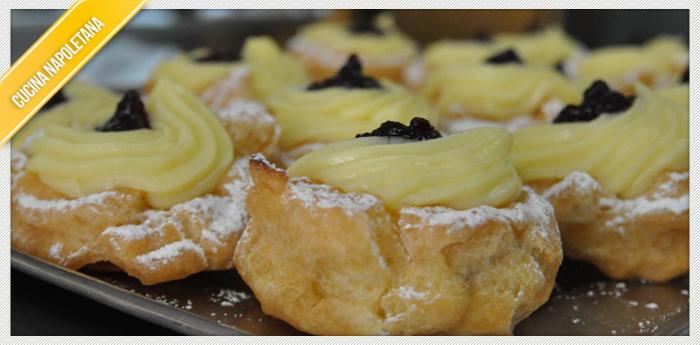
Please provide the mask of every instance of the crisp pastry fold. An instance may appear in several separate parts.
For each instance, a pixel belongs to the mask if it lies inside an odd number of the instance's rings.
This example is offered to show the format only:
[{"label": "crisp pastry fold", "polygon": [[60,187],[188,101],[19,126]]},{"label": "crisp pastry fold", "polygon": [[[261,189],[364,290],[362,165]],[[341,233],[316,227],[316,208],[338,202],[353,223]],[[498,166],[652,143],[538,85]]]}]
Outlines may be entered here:
[{"label": "crisp pastry fold", "polygon": [[606,190],[591,176],[582,172],[573,172],[563,180],[553,181],[540,181],[528,184],[549,200],[554,207],[562,236],[563,248],[568,257],[593,263],[605,274],[615,279],[642,278],[653,281],[668,281],[689,271],[689,222],[688,173],[661,173],[643,194],[633,198],[623,199]]},{"label": "crisp pastry fold", "polygon": [[300,330],[316,334],[510,334],[514,326],[547,300],[562,256],[558,231],[551,206],[531,191],[525,190],[516,200],[500,208],[484,206],[458,211],[442,207],[405,208],[394,214],[377,197],[362,193],[345,193],[329,186],[287,176],[285,172],[274,168],[261,159],[253,159],[250,166],[253,183],[247,202],[251,219],[236,248],[234,261],[239,272],[254,292],[265,313],[282,319]]},{"label": "crisp pastry fold", "polygon": [[534,188],[549,200],[555,208],[561,231],[565,254],[570,257],[591,262],[611,277],[618,279],[642,278],[654,281],[665,281],[686,273],[688,268],[689,229],[688,212],[688,117],[687,100],[682,100],[682,94],[687,95],[687,89],[653,91],[638,83],[633,104],[626,110],[616,113],[604,113],[589,122],[558,123],[521,129],[514,133],[513,161],[525,184]]}]

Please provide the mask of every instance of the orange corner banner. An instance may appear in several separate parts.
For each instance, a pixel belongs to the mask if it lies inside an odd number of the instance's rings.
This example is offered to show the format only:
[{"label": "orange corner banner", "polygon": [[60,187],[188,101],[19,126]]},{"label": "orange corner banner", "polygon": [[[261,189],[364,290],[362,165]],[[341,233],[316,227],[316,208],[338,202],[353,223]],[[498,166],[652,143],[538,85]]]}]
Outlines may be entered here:
[{"label": "orange corner banner", "polygon": [[0,78],[0,147],[4,144],[108,42],[145,4],[148,0],[79,0],[64,13]]}]

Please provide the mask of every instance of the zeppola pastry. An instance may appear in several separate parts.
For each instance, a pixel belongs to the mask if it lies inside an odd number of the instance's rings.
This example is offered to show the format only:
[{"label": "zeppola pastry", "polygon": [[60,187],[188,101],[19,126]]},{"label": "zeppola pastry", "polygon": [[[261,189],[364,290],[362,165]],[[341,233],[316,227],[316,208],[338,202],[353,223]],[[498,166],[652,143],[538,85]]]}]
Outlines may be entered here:
[{"label": "zeppola pastry", "polygon": [[316,79],[323,79],[332,76],[344,63],[348,55],[357,54],[364,64],[368,75],[377,78],[386,78],[400,81],[405,67],[414,59],[418,52],[415,43],[397,28],[391,16],[382,14],[376,17],[366,16],[360,16],[351,22],[329,21],[322,21],[303,27],[288,43],[289,50],[303,61],[311,75]]},{"label": "zeppola pastry", "polygon": [[409,121],[411,113],[424,114],[431,122],[437,119],[431,116],[432,110],[426,101],[421,97],[412,93],[401,86],[389,80],[378,80],[364,75],[363,65],[357,56],[351,55],[334,76],[299,87],[289,88],[275,94],[267,100],[267,105],[276,118],[282,129],[279,146],[284,156],[282,161],[288,163],[302,155],[325,144],[341,140],[353,138],[356,133],[367,132],[387,120]]},{"label": "zeppola pastry", "polygon": [[578,102],[581,94],[575,84],[568,80],[553,68],[533,65],[526,65],[514,50],[506,50],[483,60],[482,64],[454,64],[445,66],[430,75],[422,89],[423,95],[436,106],[443,117],[442,126],[447,133],[456,133],[473,127],[488,126],[500,126],[512,129],[543,122],[549,122],[565,104]]},{"label": "zeppola pastry", "polygon": [[[234,137],[232,139],[238,143],[236,147],[242,155],[260,152],[273,152],[279,136],[280,129],[273,116],[269,114],[262,102],[279,89],[283,89],[289,86],[307,84],[309,80],[301,64],[285,53],[269,37],[253,37],[246,41],[243,48],[242,61],[220,61],[223,57],[200,49],[187,54],[179,55],[159,66],[153,73],[152,79],[169,78],[200,97],[211,109],[215,111],[224,125]],[[151,88],[152,82],[145,88]]]},{"label": "zeppola pastry", "polygon": [[513,161],[523,181],[547,198],[554,206],[561,231],[565,254],[572,258],[591,262],[607,275],[615,279],[642,278],[654,281],[668,280],[688,272],[689,248],[688,189],[689,120],[687,104],[673,100],[640,84],[636,84],[636,97],[628,97],[611,90],[603,81],[597,81],[587,89],[582,104],[567,106],[551,124],[520,129],[514,133]]},{"label": "zeppola pastry", "polygon": [[666,86],[671,85],[682,76],[688,65],[688,47],[678,39],[669,37],[662,37],[653,40],[641,46],[614,46],[602,48],[593,51],[573,65],[571,69],[575,78],[586,84],[598,79],[605,80],[612,88],[627,94],[631,94],[635,91],[634,83],[641,82],[651,87]]},{"label": "zeppola pastry", "polygon": [[548,299],[562,256],[559,235],[552,207],[530,190],[523,188],[509,157],[511,135],[501,128],[480,128],[444,138],[424,119],[414,118],[409,126],[387,121],[377,129],[352,139],[331,144],[302,157],[285,171],[276,168],[259,155],[250,161],[250,172],[253,182],[247,200],[251,220],[236,248],[234,261],[240,274],[256,295],[264,312],[287,322],[300,330],[314,334],[510,334],[514,326]]},{"label": "zeppola pastry", "polygon": [[92,263],[108,261],[147,284],[179,279],[200,271],[232,267],[233,248],[247,221],[244,199],[248,184],[246,158],[234,163],[234,146],[228,133],[220,121],[198,98],[167,78],[156,82],[144,105],[135,91],[128,91],[122,99],[108,91],[89,85],[74,83],[66,88],[66,101],[43,112],[16,136],[13,142],[12,229],[12,247],[66,267],[77,269]]},{"label": "zeppola pastry", "polygon": [[564,69],[578,57],[583,54],[583,47],[558,27],[548,27],[533,32],[521,33],[502,33],[471,40],[443,40],[430,44],[426,49],[422,58],[409,65],[404,72],[404,78],[408,84],[415,88],[419,88],[432,73],[446,66],[455,64],[459,65],[480,64],[488,58],[505,50],[512,49],[520,56],[525,64],[553,68]]}]

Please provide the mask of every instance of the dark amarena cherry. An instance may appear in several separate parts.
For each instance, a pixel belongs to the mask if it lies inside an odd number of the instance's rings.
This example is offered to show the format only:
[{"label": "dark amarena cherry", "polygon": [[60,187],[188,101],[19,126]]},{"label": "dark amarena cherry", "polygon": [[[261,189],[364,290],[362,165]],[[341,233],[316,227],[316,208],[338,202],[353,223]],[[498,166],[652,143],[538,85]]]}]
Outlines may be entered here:
[{"label": "dark amarena cherry", "polygon": [[428,120],[420,117],[414,117],[408,126],[396,121],[387,121],[383,123],[376,129],[370,132],[356,135],[356,138],[376,136],[385,137],[401,137],[406,139],[418,141],[434,139],[442,137],[442,135],[432,126]]},{"label": "dark amarena cherry", "polygon": [[603,80],[596,80],[584,93],[584,99],[581,105],[567,105],[558,115],[553,121],[554,123],[577,122],[587,122],[595,119],[604,113],[608,113],[612,114],[622,112],[628,109],[634,101],[634,97],[627,97],[620,93],[609,88],[609,87]]},{"label": "dark amarena cherry", "polygon": [[494,55],[486,59],[484,63],[491,64],[504,64],[508,63],[523,64],[522,60],[516,52],[512,49],[509,49]]},{"label": "dark amarena cherry", "polygon": [[131,90],[126,92],[118,104],[114,115],[106,122],[102,125],[96,128],[97,131],[104,132],[108,132],[125,131],[141,129],[150,129],[151,127],[144,105],[139,96],[138,92],[134,90]]},{"label": "dark amarena cherry", "polygon": [[341,87],[353,89],[361,89],[382,88],[377,80],[363,75],[362,65],[358,57],[353,53],[335,75],[325,80],[314,82],[307,87],[307,90],[313,91],[333,87]]}]

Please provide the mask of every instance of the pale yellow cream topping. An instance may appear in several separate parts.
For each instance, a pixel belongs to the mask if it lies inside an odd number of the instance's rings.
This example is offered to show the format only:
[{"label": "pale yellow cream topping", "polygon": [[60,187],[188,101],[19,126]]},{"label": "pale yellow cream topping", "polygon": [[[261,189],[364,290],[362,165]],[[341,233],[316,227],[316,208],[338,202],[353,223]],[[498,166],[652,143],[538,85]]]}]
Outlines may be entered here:
[{"label": "pale yellow cream topping", "polygon": [[[28,156],[27,170],[37,174],[41,181],[54,189],[72,197],[78,197],[117,188],[128,188],[145,191],[151,205],[156,208],[167,208],[211,191],[221,175],[231,164],[233,157],[233,146],[228,135],[213,113],[192,94],[168,79],[162,79],[157,82],[145,104],[152,129],[145,129],[116,132],[98,132],[93,129],[113,115],[118,99],[114,97],[103,105],[86,107],[94,100],[81,97],[71,98],[67,104],[61,105],[42,114],[44,126],[35,126],[25,135],[30,137],[40,129],[43,134],[25,145]],[[96,91],[91,94],[101,94],[107,91]]]},{"label": "pale yellow cream topping", "polygon": [[224,78],[235,69],[238,64],[234,62],[200,62],[196,61],[197,57],[207,52],[201,49],[185,54],[181,54],[159,65],[152,74],[151,79],[156,80],[166,77],[176,82],[191,92],[198,95],[215,82]]},{"label": "pale yellow cream topping", "polygon": [[424,61],[426,69],[430,71],[434,71],[440,68],[453,64],[459,64],[463,65],[472,64],[481,64],[488,58],[494,54],[498,53],[493,44],[487,42],[446,40],[431,44],[426,50],[424,54]]},{"label": "pale yellow cream topping", "polygon": [[576,77],[581,80],[583,84],[587,84],[597,79],[605,80],[615,86],[620,87],[627,83],[632,83],[636,81],[638,76],[642,76],[641,81],[650,84],[667,83],[678,78],[682,72],[681,68],[687,64],[688,55],[687,48],[680,40],[671,38],[659,38],[641,46],[614,46],[595,50],[576,67]]},{"label": "pale yellow cream topping", "polygon": [[673,101],[664,97],[642,85],[636,84],[637,96],[631,108],[620,114],[603,115],[590,122],[564,123],[523,128],[514,133],[513,160],[524,182],[546,179],[561,179],[576,171],[586,172],[595,178],[604,188],[624,198],[636,197],[644,192],[658,174],[664,171],[688,171],[689,138],[688,109]]},{"label": "pale yellow cream topping", "polygon": [[542,65],[550,67],[566,59],[573,57],[580,49],[577,43],[558,27],[551,27],[534,33],[505,33],[494,35],[492,41],[484,42],[472,40],[446,40],[432,44],[427,48],[424,56],[426,68],[431,71],[453,64],[481,64],[488,58],[507,49],[514,49],[526,64]]},{"label": "pale yellow cream topping", "polygon": [[370,131],[382,123],[389,120],[407,123],[415,116],[421,116],[432,122],[437,122],[434,112],[423,98],[388,80],[382,80],[382,89],[351,89],[340,87],[334,87],[317,90],[307,90],[303,88],[290,89],[271,98],[268,105],[282,129],[280,147],[287,149],[310,143],[327,143],[352,138],[357,134]]},{"label": "pale yellow cream topping", "polygon": [[332,144],[304,156],[295,162],[287,171],[291,176],[304,177],[339,188],[347,192],[364,192],[380,197],[391,208],[397,210],[403,207],[439,205],[461,210],[482,205],[488,205],[496,207],[507,205],[518,197],[521,191],[521,182],[510,160],[511,136],[504,128],[477,128],[456,135],[431,140],[416,142],[398,138],[376,137],[357,138]]},{"label": "pale yellow cream topping", "polygon": [[510,48],[514,49],[525,62],[529,64],[536,64],[550,66],[572,57],[581,49],[578,44],[559,27],[551,27],[531,33],[504,33],[498,34],[493,37],[494,46],[501,50]]},{"label": "pale yellow cream topping", "polygon": [[349,54],[356,53],[364,60],[372,60],[388,56],[408,59],[417,54],[417,48],[410,38],[398,30],[391,16],[382,15],[377,18],[377,26],[384,32],[383,36],[369,33],[358,33],[350,31],[346,22],[322,21],[308,25],[301,29],[298,36],[305,40],[333,50],[337,52]]},{"label": "pale yellow cream topping", "polygon": [[529,116],[535,114],[546,101],[556,99],[563,103],[577,103],[581,97],[580,89],[551,68],[539,66],[525,66],[517,64],[481,64],[479,65],[451,65],[441,69],[429,77],[423,89],[423,93],[429,101],[436,105],[443,114],[454,113],[492,120],[504,120],[519,116]]},{"label": "pale yellow cream topping", "polygon": [[687,83],[682,84],[678,84],[665,88],[658,90],[658,94],[671,100],[675,102],[685,109],[688,109],[689,105],[689,87]]},{"label": "pale yellow cream topping", "polygon": [[119,100],[118,96],[107,90],[88,83],[77,81],[67,85],[62,91],[68,100],[36,115],[12,139],[13,148],[22,150],[37,134],[41,129],[52,125],[71,128],[78,130],[97,127],[109,119],[114,113],[116,105]]},{"label": "pale yellow cream topping", "polygon": [[310,79],[301,63],[291,56],[281,50],[279,46],[269,37],[262,36],[247,39],[244,45],[242,54],[244,62],[250,69],[250,78],[251,88],[256,98],[263,101],[276,93],[292,87],[309,84]]}]

